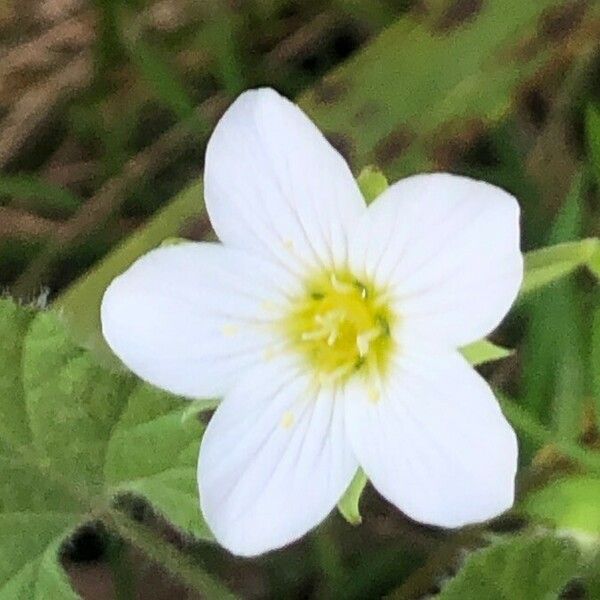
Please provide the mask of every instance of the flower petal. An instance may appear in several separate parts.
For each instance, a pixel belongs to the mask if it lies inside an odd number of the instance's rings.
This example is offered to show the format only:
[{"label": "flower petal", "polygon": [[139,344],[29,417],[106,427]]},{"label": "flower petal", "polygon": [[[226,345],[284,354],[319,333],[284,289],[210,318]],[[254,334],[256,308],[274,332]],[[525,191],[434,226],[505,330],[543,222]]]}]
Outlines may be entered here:
[{"label": "flower petal", "polygon": [[430,335],[450,346],[457,347],[485,336],[499,324],[517,295],[523,276],[523,261],[519,246],[519,208],[515,198],[503,190],[490,184],[444,173],[411,176],[391,186],[369,208],[350,251],[352,267],[356,273],[375,281],[380,286],[389,288],[396,303],[401,325],[407,335],[414,331],[418,337]]},{"label": "flower petal", "polygon": [[345,264],[347,254],[346,233],[354,219],[365,211],[365,203],[347,164],[304,113],[294,104],[270,89],[259,89],[243,93],[229,108],[219,122],[208,144],[205,165],[205,199],[211,222],[219,238],[226,244],[259,252],[274,257],[292,268],[332,266]]},{"label": "flower petal", "polygon": [[517,465],[517,444],[515,434],[505,419],[488,385],[457,352],[441,351],[423,347],[401,357],[384,383],[381,395],[375,403],[359,382],[353,381],[346,390],[347,424],[352,445],[362,467],[380,493],[410,517],[424,523],[446,527],[456,527],[492,518],[510,507],[514,497],[514,481]]},{"label": "flower petal", "polygon": [[283,546],[299,538],[325,518],[345,491],[357,469],[357,463],[346,439],[343,408],[331,390],[318,389],[304,373],[304,369],[282,359],[276,359],[252,370],[225,398],[210,421],[201,445],[198,474],[202,511],[218,542],[235,554],[250,556]]},{"label": "flower petal", "polygon": [[222,396],[245,369],[263,360],[269,344],[274,344],[272,321],[279,317],[282,306],[286,305],[288,292],[295,293],[294,286],[286,271],[264,261],[216,244],[204,243],[185,243],[154,250],[139,259],[127,271],[112,282],[104,295],[101,312],[103,334],[116,355],[136,374],[152,384],[178,394],[194,398]]}]

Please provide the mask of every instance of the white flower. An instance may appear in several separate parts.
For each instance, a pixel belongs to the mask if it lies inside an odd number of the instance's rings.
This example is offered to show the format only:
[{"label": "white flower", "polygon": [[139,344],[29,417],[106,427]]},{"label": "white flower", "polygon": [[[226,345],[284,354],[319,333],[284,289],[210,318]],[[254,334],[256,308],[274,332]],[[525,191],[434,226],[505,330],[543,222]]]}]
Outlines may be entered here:
[{"label": "white flower", "polygon": [[205,199],[211,222],[222,243],[186,243],[159,248],[144,256],[108,287],[102,306],[103,333],[114,351],[138,376],[166,390],[192,398],[224,397],[205,432],[199,456],[198,479],[203,513],[218,542],[237,555],[255,555],[296,540],[326,517],[345,491],[360,464],[379,492],[414,520],[451,528],[492,518],[512,505],[517,457],[517,441],[487,384],[465,361],[456,349],[486,335],[497,326],[516,296],[522,277],[522,256],[519,249],[519,207],[513,197],[495,185],[442,173],[413,176],[395,183],[368,208],[346,163],[299,108],[268,88],[243,93],[221,118],[208,145],[205,168]]}]

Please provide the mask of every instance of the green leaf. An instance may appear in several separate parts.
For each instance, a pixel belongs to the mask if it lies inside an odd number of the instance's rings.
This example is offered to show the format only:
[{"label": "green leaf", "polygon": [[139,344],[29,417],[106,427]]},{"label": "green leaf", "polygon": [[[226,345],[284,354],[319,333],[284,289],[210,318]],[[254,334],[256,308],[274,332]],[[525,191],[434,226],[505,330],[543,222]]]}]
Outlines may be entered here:
[{"label": "green leaf", "polygon": [[126,492],[133,492],[150,500],[155,508],[179,528],[200,538],[209,538],[210,534],[200,514],[196,474],[196,467],[202,428],[198,419],[185,418],[189,403],[169,396],[159,390],[139,384],[130,395],[127,406],[113,430],[107,447],[104,471],[105,484],[111,495]]},{"label": "green leaf", "polygon": [[81,204],[81,200],[67,189],[47,181],[37,176],[24,174],[14,175],[0,174],[0,196],[7,196],[27,202],[28,207],[43,216],[69,216],[78,209]]},{"label": "green leaf", "polygon": [[194,115],[194,104],[190,96],[171,65],[158,49],[148,44],[138,36],[132,36],[125,40],[125,47],[134,63],[147,83],[151,92],[166,106],[170,108],[176,116],[182,119],[186,119]]},{"label": "green leaf", "polygon": [[600,183],[600,107],[589,104],[586,113],[586,138],[590,160],[597,182]]},{"label": "green leaf", "polygon": [[561,243],[527,253],[525,257],[525,274],[520,294],[524,295],[532,292],[566,276],[579,267],[587,265],[598,260],[600,249],[600,241],[596,238],[589,238],[578,241]]},{"label": "green leaf", "polygon": [[521,298],[565,277],[584,265],[600,280],[600,238],[589,238],[573,241],[566,241],[579,237],[582,219],[581,210],[581,198],[584,181],[583,175],[576,175],[573,181],[563,209],[553,225],[549,241],[554,243],[546,247],[528,252],[524,256],[524,278],[520,293]]},{"label": "green leaf", "polygon": [[[584,400],[586,393],[586,375],[584,367],[589,357],[582,292],[573,280],[562,280],[531,298],[528,307],[527,332],[523,351],[524,361],[530,367],[523,372],[523,400],[528,409],[535,413],[538,419],[553,429],[559,438],[574,440],[580,435],[583,419]],[[554,256],[553,261],[539,260],[536,265],[561,264],[561,257],[567,261],[571,258],[578,264],[585,264],[598,248],[597,240],[568,243],[580,236],[585,217],[582,199],[584,180],[580,174],[573,178],[570,190],[550,232],[549,242],[560,244],[552,249]]]},{"label": "green leaf", "polygon": [[522,504],[522,510],[531,517],[551,523],[555,527],[562,530],[570,530],[600,537],[600,478],[592,476],[581,476],[558,480],[543,488],[529,494]]},{"label": "green leaf", "polygon": [[346,520],[353,525],[359,525],[362,521],[359,509],[359,504],[362,493],[367,483],[368,479],[363,470],[359,468],[348,488],[339,502],[337,506],[339,511]]},{"label": "green leaf", "polygon": [[370,203],[389,187],[389,183],[383,172],[374,166],[368,166],[363,168],[358,177],[357,182],[366,202]]},{"label": "green leaf", "polygon": [[591,338],[590,364],[592,391],[597,418],[597,420],[600,419],[600,306],[595,309],[593,314]]},{"label": "green leaf", "polygon": [[511,355],[513,351],[497,345],[485,339],[472,343],[460,350],[469,363],[475,366],[481,364],[505,358]]},{"label": "green leaf", "polygon": [[600,248],[597,248],[588,259],[587,264],[586,262],[588,268],[591,272],[596,278],[596,279],[600,280]]},{"label": "green leaf", "polygon": [[518,536],[507,540],[496,541],[486,548],[472,553],[467,557],[459,573],[444,586],[441,593],[435,597],[441,600],[504,600],[508,599],[541,600],[556,598],[569,581],[577,574],[578,564],[578,550],[568,541],[548,536],[530,537]]},{"label": "green leaf", "polygon": [[[27,417],[24,408],[23,394],[21,378],[21,361],[23,349],[24,338],[30,323],[35,315],[33,310],[19,306],[8,300],[0,298],[0,438],[4,443],[25,444],[29,439],[29,429]],[[14,401],[1,400],[10,398]]]},{"label": "green leaf", "polygon": [[203,427],[198,419],[184,418],[189,404],[145,384],[128,374],[114,373],[98,365],[90,353],[76,346],[70,339],[57,315],[51,312],[37,313],[3,298],[0,302],[0,540],[0,598],[74,598],[57,563],[59,549],[80,525],[97,519],[121,494],[133,494],[143,498],[176,527],[197,537],[208,538],[209,533],[201,517],[196,482],[196,463]]},{"label": "green leaf", "polygon": [[57,599],[74,600],[78,597],[71,588],[64,573],[58,563],[57,558],[62,539],[70,535],[77,524],[77,515],[59,512],[37,513],[30,511],[0,513],[0,577],[0,600],[53,600]]},{"label": "green leaf", "polygon": [[199,32],[197,41],[199,47],[204,49],[208,47],[216,65],[216,72],[219,82],[231,97],[235,97],[247,87],[245,75],[246,68],[242,60],[242,54],[237,46],[240,39],[240,21],[239,16],[227,3],[217,2],[212,4],[211,11],[211,17]]}]

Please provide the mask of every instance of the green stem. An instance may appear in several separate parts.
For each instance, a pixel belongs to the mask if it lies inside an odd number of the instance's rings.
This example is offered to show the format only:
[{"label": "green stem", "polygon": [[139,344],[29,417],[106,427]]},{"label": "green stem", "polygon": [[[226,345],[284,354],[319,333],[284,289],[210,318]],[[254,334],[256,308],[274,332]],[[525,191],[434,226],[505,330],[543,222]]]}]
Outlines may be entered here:
[{"label": "green stem", "polygon": [[128,554],[128,548],[124,541],[120,539],[113,538],[109,542],[107,552],[107,557],[111,572],[117,600],[132,600],[135,598],[134,585],[132,574],[133,572]]},{"label": "green stem", "polygon": [[116,510],[111,510],[104,515],[106,524],[110,527],[124,539],[140,550],[152,561],[158,563],[175,576],[188,587],[197,591],[205,597],[216,600],[235,600],[236,596],[221,583],[205,571],[187,555],[168,542],[156,536],[146,527],[129,519]]},{"label": "green stem", "polygon": [[339,585],[344,579],[345,571],[338,547],[332,528],[332,522],[329,520],[322,524],[313,537],[313,545],[315,556],[315,561],[321,572],[323,577],[323,586],[321,592],[317,597],[326,598],[335,597],[335,591],[339,589]]}]

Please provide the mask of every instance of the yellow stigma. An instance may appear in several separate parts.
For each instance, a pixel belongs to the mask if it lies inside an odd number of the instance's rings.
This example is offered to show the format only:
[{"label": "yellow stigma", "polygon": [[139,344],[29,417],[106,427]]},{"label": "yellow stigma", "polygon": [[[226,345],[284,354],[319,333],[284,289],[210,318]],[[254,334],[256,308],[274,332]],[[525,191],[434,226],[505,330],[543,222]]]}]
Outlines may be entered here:
[{"label": "yellow stigma", "polygon": [[364,369],[371,373],[375,371],[381,374],[386,368],[392,344],[390,333],[392,315],[383,296],[372,285],[354,278],[350,273],[328,273],[311,280],[306,289],[306,296],[300,299],[285,322],[286,334],[291,337],[293,347],[303,354],[319,375],[321,381],[338,381]]}]

